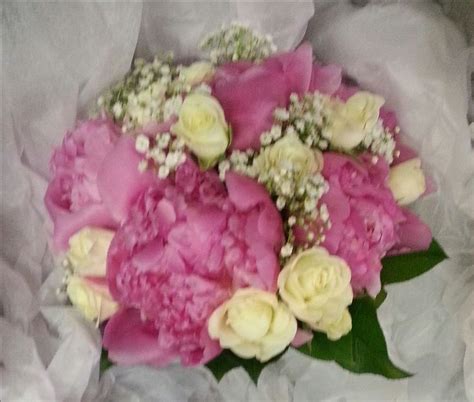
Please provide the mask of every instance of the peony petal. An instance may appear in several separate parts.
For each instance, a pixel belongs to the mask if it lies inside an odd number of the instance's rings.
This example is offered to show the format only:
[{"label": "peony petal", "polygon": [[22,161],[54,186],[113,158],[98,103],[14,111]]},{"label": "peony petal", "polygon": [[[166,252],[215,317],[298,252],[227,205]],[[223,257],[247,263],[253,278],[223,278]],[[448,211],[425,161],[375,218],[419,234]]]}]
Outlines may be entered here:
[{"label": "peony petal", "polygon": [[105,158],[97,178],[97,183],[102,200],[116,221],[121,222],[126,218],[129,209],[131,205],[143,191],[153,183],[162,182],[149,170],[142,173],[138,171],[138,165],[141,159],[140,155],[136,152],[133,139],[127,136],[122,136],[113,150]]},{"label": "peony petal", "polygon": [[269,196],[265,188],[261,184],[250,178],[231,171],[226,174],[225,182],[227,187],[230,199],[235,206],[240,211],[247,211],[262,202],[271,203]]},{"label": "peony petal", "polygon": [[269,59],[265,64],[268,66],[275,61],[278,61],[281,65],[281,69],[288,83],[288,96],[293,92],[300,94],[307,92],[309,88],[312,76],[312,47],[309,42],[305,42],[292,52],[283,53],[274,57]]},{"label": "peony petal", "polygon": [[107,323],[104,331],[103,344],[104,348],[108,350],[108,357],[115,363],[125,365],[150,364],[164,366],[172,362],[175,357],[174,351],[160,347],[158,341],[158,332],[153,327],[142,321],[138,310],[134,309],[125,309],[116,313]]},{"label": "peony petal", "polygon": [[311,331],[307,331],[302,329],[298,329],[293,340],[291,343],[292,347],[298,348],[307,343],[311,341],[313,337],[313,333]]},{"label": "peony petal", "polygon": [[339,183],[335,180],[329,180],[329,190],[321,199],[322,203],[326,204],[330,216],[333,223],[338,222],[343,222],[349,217],[351,209],[349,199],[344,193],[340,187]]},{"label": "peony petal", "polygon": [[53,248],[57,251],[63,251],[67,250],[69,246],[68,242],[70,237],[75,233],[84,227],[89,226],[113,229],[117,228],[117,223],[111,216],[107,208],[102,204],[96,203],[92,203],[75,212],[70,212],[66,209],[58,205],[54,202],[55,198],[52,194],[55,190],[54,186],[50,185],[47,190],[45,197],[45,203],[54,224],[53,241]]},{"label": "peony petal", "polygon": [[231,126],[233,134],[232,149],[260,148],[260,134],[271,127],[273,120],[273,110],[278,106],[282,107],[287,105],[289,96],[292,92],[301,94],[307,91],[311,80],[312,60],[312,48],[307,42],[294,51],[283,53],[268,59],[263,64],[231,63],[219,68],[214,76],[213,85],[213,94],[219,101],[223,108],[227,120]]},{"label": "peony petal", "polygon": [[284,239],[283,230],[281,222],[281,217],[275,208],[268,207],[263,209],[258,219],[258,232],[262,242],[264,242],[274,249],[277,253],[283,244]]},{"label": "peony petal", "polygon": [[419,251],[428,249],[432,240],[432,234],[430,228],[408,209],[404,209],[403,211],[406,217],[406,221],[400,224],[398,232],[400,240],[395,249],[414,251]]},{"label": "peony petal", "polygon": [[146,135],[152,137],[156,136],[157,134],[162,133],[169,132],[170,129],[172,125],[176,122],[177,118],[173,117],[164,122],[157,122],[153,121],[148,123],[142,128],[140,130],[136,130],[137,134],[142,132]]},{"label": "peony petal", "polygon": [[336,65],[321,66],[315,63],[313,66],[310,85],[309,86],[309,90],[313,92],[318,91],[324,94],[331,95],[335,93],[339,88],[341,84],[342,80],[342,68]]},{"label": "peony petal", "polygon": [[379,112],[379,116],[380,118],[383,122],[384,127],[393,132],[398,123],[397,120],[396,114],[392,110],[387,108],[384,106],[382,106]]},{"label": "peony petal", "polygon": [[355,94],[355,93],[359,92],[359,88],[356,86],[349,86],[345,84],[341,84],[339,88],[334,94],[335,96],[344,101],[345,101]]},{"label": "peony petal", "polygon": [[418,154],[414,149],[407,145],[403,143],[403,137],[399,135],[396,135],[395,138],[396,145],[395,150],[396,154],[398,152],[398,156],[395,156],[393,164],[393,166],[414,158],[418,158]]}]

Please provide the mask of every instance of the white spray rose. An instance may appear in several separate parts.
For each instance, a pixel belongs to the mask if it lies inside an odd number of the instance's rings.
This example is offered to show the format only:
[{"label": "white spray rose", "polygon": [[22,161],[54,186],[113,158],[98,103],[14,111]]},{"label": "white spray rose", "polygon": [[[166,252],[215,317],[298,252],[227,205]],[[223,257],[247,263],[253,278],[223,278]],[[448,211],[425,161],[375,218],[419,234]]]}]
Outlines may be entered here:
[{"label": "white spray rose", "polygon": [[204,61],[200,61],[192,64],[187,67],[181,68],[180,75],[184,81],[188,84],[192,86],[207,81],[211,79],[214,73],[214,68],[212,64]]},{"label": "white spray rose", "polygon": [[206,168],[212,167],[216,163],[220,156],[224,154],[230,141],[229,128],[226,122],[223,110],[217,99],[209,95],[198,93],[194,93],[186,97],[181,107],[179,114],[177,123],[173,125],[171,129],[175,134],[183,139],[186,144],[199,159],[201,165]]},{"label": "white spray rose", "polygon": [[263,149],[260,154],[256,159],[254,164],[259,172],[281,171],[282,169],[291,170],[296,173],[296,178],[301,178],[305,176],[313,174],[322,170],[323,160],[322,154],[317,150],[313,150],[303,144],[297,134],[294,132],[286,135],[272,145]]},{"label": "white spray rose", "polygon": [[351,150],[360,144],[364,138],[375,126],[379,117],[379,111],[381,107],[385,102],[383,98],[361,90],[349,98],[345,103],[338,101],[334,102],[333,112],[331,115],[329,130],[330,134],[330,142],[333,147],[347,151]]},{"label": "white spray rose", "polygon": [[[291,259],[280,273],[278,280],[279,294],[296,317],[314,329],[325,332],[333,339],[336,333],[341,336],[351,329],[343,315],[352,301],[353,297],[352,289],[350,284],[351,272],[345,261],[338,257],[330,255],[324,248],[314,247],[298,254]],[[345,330],[338,332],[339,327]]]},{"label": "white spray rose", "polygon": [[71,237],[69,241],[69,248],[67,252],[66,257],[72,270],[72,275],[68,280],[66,291],[70,301],[87,319],[102,321],[108,318],[116,312],[118,308],[118,304],[113,300],[109,292],[105,277],[106,271],[106,262],[108,250],[111,242],[114,235],[113,231],[95,228],[85,227]]},{"label": "white spray rose", "polygon": [[243,358],[255,358],[260,361],[265,362],[283,351],[293,339],[297,330],[297,323],[295,318],[284,304],[279,302],[275,294],[251,288],[237,290],[233,296],[214,311],[209,320],[208,327],[210,338],[219,340],[221,347],[230,349],[237,355]]},{"label": "white spray rose", "polygon": [[69,249],[67,253],[67,258],[75,274],[83,276],[105,276],[106,270],[106,260],[108,249],[114,235],[113,231],[101,229],[86,227],[73,235],[69,240]]},{"label": "white spray rose", "polygon": [[77,276],[73,276],[68,283],[66,292],[71,302],[81,313],[85,318],[91,321],[97,320],[100,322],[107,319],[111,316],[118,310],[119,306],[112,298],[110,294],[106,283],[90,279]]},{"label": "white spray rose", "polygon": [[426,190],[426,182],[424,174],[421,168],[421,161],[418,157],[399,164],[390,169],[389,175],[387,183],[399,205],[406,205],[411,203],[418,199]]}]

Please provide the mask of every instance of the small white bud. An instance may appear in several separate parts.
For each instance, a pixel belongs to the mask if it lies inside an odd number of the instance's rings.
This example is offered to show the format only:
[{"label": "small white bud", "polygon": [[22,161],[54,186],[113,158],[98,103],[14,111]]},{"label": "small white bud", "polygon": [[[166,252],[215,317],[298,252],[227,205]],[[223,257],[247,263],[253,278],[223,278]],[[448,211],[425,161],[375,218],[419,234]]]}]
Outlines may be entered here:
[{"label": "small white bud", "polygon": [[163,165],[164,166],[160,166],[158,173],[159,178],[162,179],[167,178],[170,172],[168,167]]},{"label": "small white bud", "polygon": [[146,153],[149,149],[150,143],[149,139],[146,135],[142,134],[139,134],[136,139],[135,144],[135,148],[137,152],[142,153]]}]

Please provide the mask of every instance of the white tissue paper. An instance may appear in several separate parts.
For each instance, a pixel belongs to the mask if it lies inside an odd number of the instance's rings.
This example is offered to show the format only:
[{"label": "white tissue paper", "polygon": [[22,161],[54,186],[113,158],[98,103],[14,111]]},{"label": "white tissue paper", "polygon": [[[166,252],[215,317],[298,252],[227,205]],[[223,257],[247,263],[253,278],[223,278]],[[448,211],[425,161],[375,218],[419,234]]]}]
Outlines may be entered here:
[{"label": "white tissue paper", "polygon": [[[474,160],[466,118],[468,97],[468,48],[460,32],[432,1],[383,2],[358,8],[343,0],[308,2],[132,2],[4,3],[2,22],[3,42],[2,119],[2,181],[0,289],[0,400],[5,401],[295,401],[334,400],[474,400]],[[437,181],[439,191],[415,205],[451,257],[430,272],[410,282],[392,286],[379,314],[393,361],[417,375],[405,381],[392,381],[373,375],[353,375],[333,363],[314,361],[293,351],[263,370],[256,387],[242,369],[232,370],[218,384],[207,369],[128,367],[112,367],[99,379],[100,336],[97,328],[83,320],[73,309],[58,302],[54,292],[61,282],[61,269],[56,269],[47,245],[49,223],[42,201],[48,177],[48,162],[52,146],[59,144],[65,131],[73,126],[76,118],[86,116],[88,106],[100,92],[127,72],[134,55],[150,57],[155,53],[172,50],[180,61],[199,57],[196,45],[201,36],[225,23],[237,19],[274,36],[280,49],[290,49],[300,42],[310,19],[305,38],[312,42],[319,60],[340,64],[363,86],[382,94],[397,112],[401,124]]]}]

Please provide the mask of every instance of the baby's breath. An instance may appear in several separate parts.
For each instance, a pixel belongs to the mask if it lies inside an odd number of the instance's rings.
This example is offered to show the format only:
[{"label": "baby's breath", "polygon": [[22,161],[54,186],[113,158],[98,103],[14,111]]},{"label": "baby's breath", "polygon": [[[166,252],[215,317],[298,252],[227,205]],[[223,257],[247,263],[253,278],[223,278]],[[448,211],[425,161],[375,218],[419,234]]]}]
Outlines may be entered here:
[{"label": "baby's breath", "polygon": [[153,121],[159,122],[167,120],[173,115],[178,113],[183,100],[183,96],[190,92],[191,88],[179,73],[182,66],[174,66],[171,54],[162,59],[157,57],[151,62],[146,62],[142,59],[135,59],[133,68],[128,75],[100,97],[97,102],[98,108],[110,116],[117,122],[122,124],[122,131],[127,132]]},{"label": "baby's breath", "polygon": [[143,134],[139,134],[136,138],[135,143],[135,148],[137,152],[143,155],[143,159],[138,163],[138,170],[142,172],[146,171],[151,165],[160,179],[165,179],[172,173],[186,160],[185,145],[182,139],[174,136],[167,132],[156,135],[155,139],[151,139],[147,136]]},{"label": "baby's breath", "polygon": [[277,50],[270,35],[264,36],[243,23],[234,22],[228,26],[224,25],[218,30],[206,36],[202,41],[200,45],[201,49],[209,52],[209,57],[212,63],[217,64],[228,62],[243,60],[250,61],[259,61],[265,59]]}]

